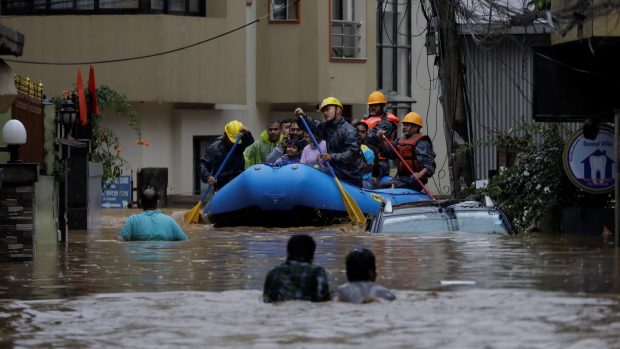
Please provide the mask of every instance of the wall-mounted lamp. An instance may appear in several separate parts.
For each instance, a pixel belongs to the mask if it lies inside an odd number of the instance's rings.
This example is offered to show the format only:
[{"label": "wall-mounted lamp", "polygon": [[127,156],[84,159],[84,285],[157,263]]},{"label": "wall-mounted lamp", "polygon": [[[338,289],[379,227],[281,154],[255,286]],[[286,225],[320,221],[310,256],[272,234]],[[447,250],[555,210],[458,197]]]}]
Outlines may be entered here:
[{"label": "wall-mounted lamp", "polygon": [[8,146],[0,148],[0,151],[10,152],[10,158],[9,163],[17,163],[21,162],[19,159],[19,146],[27,142],[27,134],[26,130],[24,126],[20,121],[15,119],[11,119],[5,123],[2,129],[2,141]]},{"label": "wall-mounted lamp", "polygon": [[70,131],[75,122],[77,118],[77,111],[75,108],[75,104],[69,99],[65,99],[62,104],[59,112],[60,116],[60,120],[64,126],[68,128],[70,135]]},{"label": "wall-mounted lamp", "polygon": [[86,144],[76,140],[71,136],[71,132],[77,120],[78,111],[75,107],[75,105],[71,99],[66,99],[61,103],[61,108],[58,112],[57,117],[58,121],[63,125],[65,132],[64,138],[57,138],[57,143],[66,145],[74,147],[85,147]]}]

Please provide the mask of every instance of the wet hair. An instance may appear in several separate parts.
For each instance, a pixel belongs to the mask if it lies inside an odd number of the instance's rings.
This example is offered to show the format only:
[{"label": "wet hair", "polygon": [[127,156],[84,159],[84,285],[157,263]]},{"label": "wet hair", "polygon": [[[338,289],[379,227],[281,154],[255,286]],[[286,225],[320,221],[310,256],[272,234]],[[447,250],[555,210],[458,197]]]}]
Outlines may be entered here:
[{"label": "wet hair", "polygon": [[141,200],[140,202],[143,209],[156,209],[159,198],[159,194],[157,189],[153,186],[147,186],[143,189],[142,194]]},{"label": "wet hair", "polygon": [[281,122],[278,120],[271,120],[267,122],[266,127],[268,128],[272,125],[277,124],[279,128],[281,126]]},{"label": "wet hair", "polygon": [[290,137],[288,144],[287,142],[287,146],[291,146],[291,145],[297,148],[300,152],[302,151],[304,147],[302,144],[302,139],[300,139],[296,137],[292,137],[291,139]]},{"label": "wet hair", "polygon": [[316,244],[311,236],[303,234],[305,235],[293,235],[289,240],[287,244],[287,248],[288,260],[291,260],[310,263],[313,259],[316,247]]},{"label": "wet hair", "polygon": [[361,121],[360,121],[356,123],[352,126],[358,127],[359,126],[363,126],[367,131],[368,129],[368,125],[365,123]]},{"label": "wet hair", "polygon": [[374,254],[369,249],[363,249],[361,250],[352,250],[346,257],[346,274],[348,282],[363,281],[374,281],[376,270],[376,263]]},{"label": "wet hair", "polygon": [[282,119],[280,122],[280,124],[290,123],[289,124],[292,122],[292,119]]}]

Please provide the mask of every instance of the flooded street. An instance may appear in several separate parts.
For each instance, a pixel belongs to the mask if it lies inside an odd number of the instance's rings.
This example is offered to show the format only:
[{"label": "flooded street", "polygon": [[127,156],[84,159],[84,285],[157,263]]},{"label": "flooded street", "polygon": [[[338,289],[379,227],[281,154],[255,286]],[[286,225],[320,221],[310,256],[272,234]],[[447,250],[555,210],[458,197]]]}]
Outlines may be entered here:
[{"label": "flooded street", "polygon": [[[346,226],[285,229],[239,228],[215,229],[209,226],[192,225],[187,242],[142,242],[120,243],[113,240],[126,216],[137,211],[104,211],[102,231],[71,232],[68,247],[55,252],[39,249],[34,263],[0,263],[0,347],[49,347],[82,348],[120,347],[135,348],[159,347],[352,348],[620,348],[620,310],[619,259],[615,249],[602,244],[600,236],[563,236],[544,234],[524,234],[516,236],[457,234],[412,237],[369,235]],[[327,268],[331,290],[345,282],[344,257],[352,248],[371,248],[377,257],[378,282],[396,291],[397,301],[357,305],[334,303],[315,304],[296,302],[273,305],[261,303],[261,290],[266,273],[285,258],[286,243],[290,235],[299,232],[309,233],[318,242],[315,263]]]}]

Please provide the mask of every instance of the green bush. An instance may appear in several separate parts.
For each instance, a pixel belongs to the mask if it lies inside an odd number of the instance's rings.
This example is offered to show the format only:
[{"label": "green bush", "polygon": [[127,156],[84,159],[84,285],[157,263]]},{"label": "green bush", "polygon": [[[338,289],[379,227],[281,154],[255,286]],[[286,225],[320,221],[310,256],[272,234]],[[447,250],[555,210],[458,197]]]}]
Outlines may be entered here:
[{"label": "green bush", "polygon": [[[547,124],[527,123],[495,136],[488,144],[516,149],[518,153],[516,163],[509,168],[501,169],[499,174],[491,178],[486,188],[475,190],[478,195],[486,194],[491,196],[496,203],[500,205],[512,219],[518,229],[522,231],[539,225],[542,220],[549,217],[554,224],[553,229],[559,228],[559,213],[563,207],[577,206],[598,207],[609,207],[612,199],[612,194],[590,194],[578,188],[572,183],[564,172],[562,156],[565,143],[571,132],[567,127],[560,124]],[[479,143],[473,146],[481,146],[486,144]]]}]

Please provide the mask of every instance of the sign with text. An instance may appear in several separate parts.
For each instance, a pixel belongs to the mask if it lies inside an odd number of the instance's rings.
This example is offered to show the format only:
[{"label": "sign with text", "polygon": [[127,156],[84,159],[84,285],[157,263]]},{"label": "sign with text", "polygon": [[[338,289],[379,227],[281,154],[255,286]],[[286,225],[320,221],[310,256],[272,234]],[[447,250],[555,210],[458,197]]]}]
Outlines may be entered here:
[{"label": "sign with text", "polygon": [[614,143],[614,131],[609,127],[601,127],[596,138],[592,140],[585,138],[582,130],[576,131],[569,139],[565,145],[563,157],[564,168],[570,180],[578,187],[590,193],[605,193],[611,191],[614,187],[616,169]]},{"label": "sign with text", "polygon": [[124,175],[119,177],[107,186],[107,182],[104,186],[102,196],[102,208],[127,208],[131,200],[132,189],[131,182],[131,175]]}]

